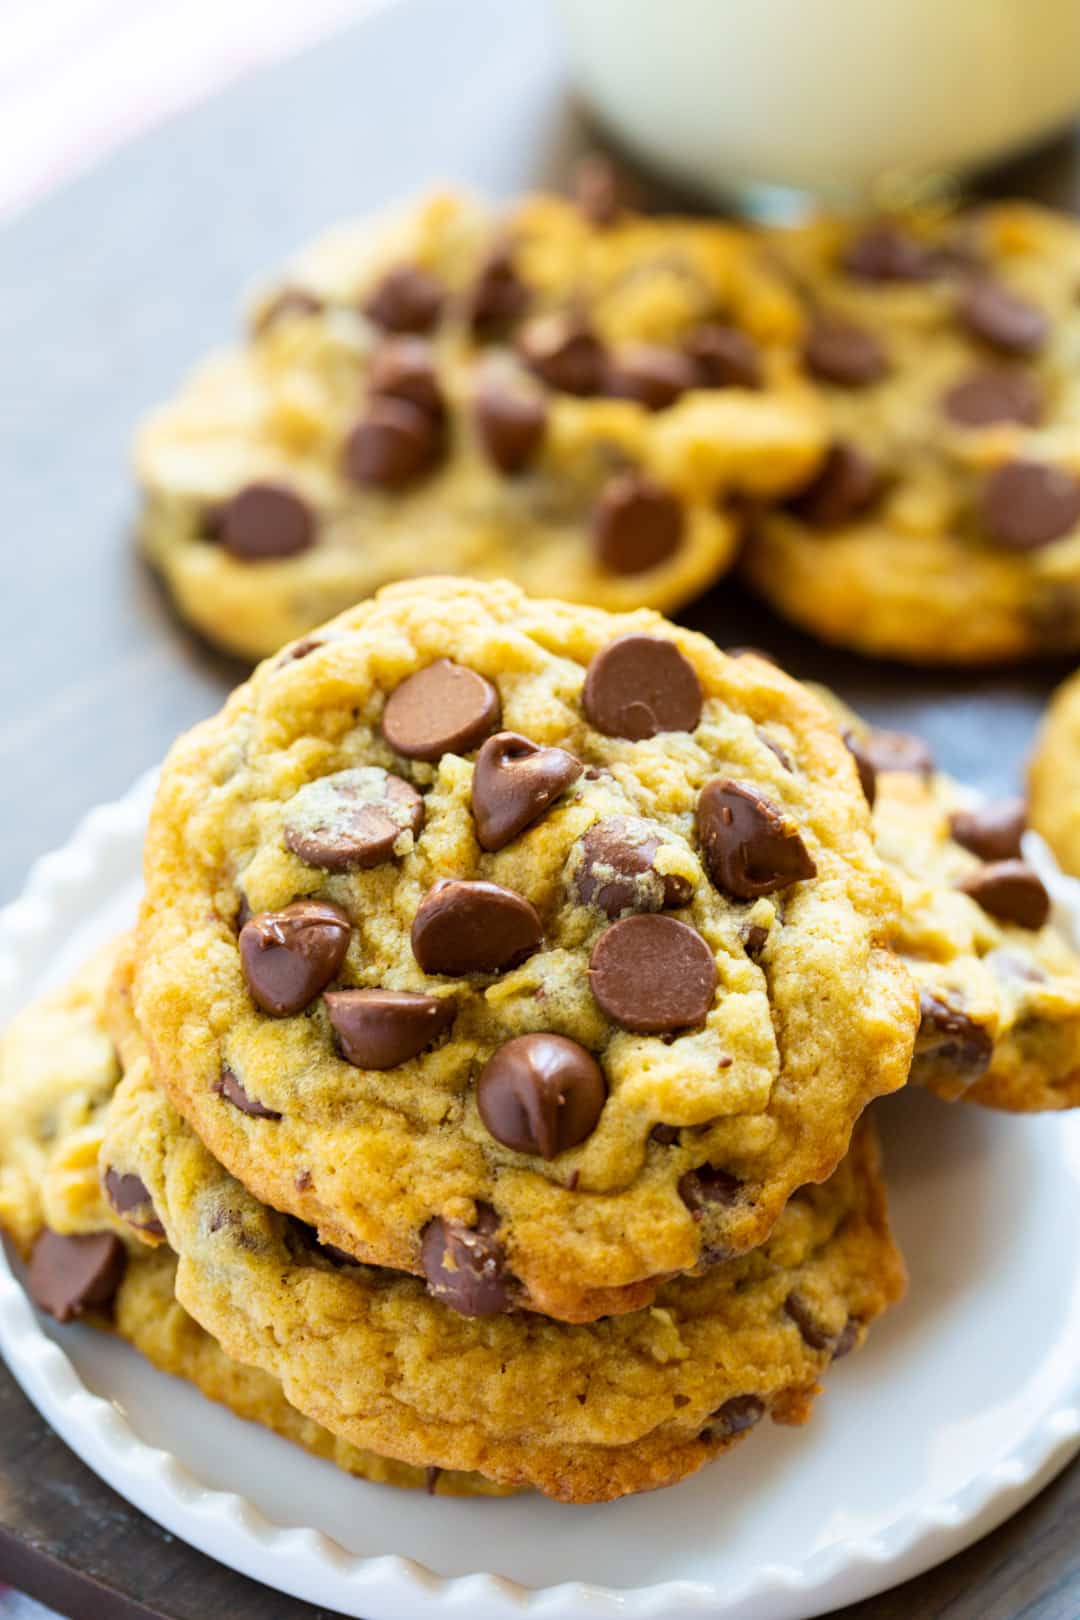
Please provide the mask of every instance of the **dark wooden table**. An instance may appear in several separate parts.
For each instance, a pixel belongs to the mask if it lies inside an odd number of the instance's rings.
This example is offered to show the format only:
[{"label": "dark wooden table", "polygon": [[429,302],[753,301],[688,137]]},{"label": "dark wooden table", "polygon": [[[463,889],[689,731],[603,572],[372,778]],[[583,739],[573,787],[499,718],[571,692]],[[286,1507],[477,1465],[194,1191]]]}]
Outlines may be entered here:
[{"label": "dark wooden table", "polygon": [[[169,124],[39,205],[0,236],[0,635],[4,704],[0,719],[0,902],[16,895],[33,858],[64,840],[83,810],[118,795],[188,725],[213,709],[242,669],[202,647],[178,622],[128,544],[134,502],[126,463],[130,430],[143,409],[168,392],[193,358],[234,331],[238,290],[327,223],[443,178],[463,179],[497,195],[562,177],[584,137],[566,89],[545,0],[407,0],[314,50],[245,82]],[[0,1575],[77,1620],[292,1620],[324,1614],[232,1574],[161,1531],[99,1482],[54,1436],[0,1367]],[[725,580],[685,617],[723,643],[753,643],[772,650],[795,674],[827,679],[874,719],[923,730],[948,769],[991,792],[1017,786],[1038,713],[1063,667],[959,674],[914,672],[831,653],[790,632]],[[1080,1607],[1080,1465],[1076,1465],[1021,1515],[961,1557],[894,1592],[843,1611],[844,1620],[1078,1620]],[[1080,206],[1078,145],[1069,137],[993,179],[994,188]]]}]

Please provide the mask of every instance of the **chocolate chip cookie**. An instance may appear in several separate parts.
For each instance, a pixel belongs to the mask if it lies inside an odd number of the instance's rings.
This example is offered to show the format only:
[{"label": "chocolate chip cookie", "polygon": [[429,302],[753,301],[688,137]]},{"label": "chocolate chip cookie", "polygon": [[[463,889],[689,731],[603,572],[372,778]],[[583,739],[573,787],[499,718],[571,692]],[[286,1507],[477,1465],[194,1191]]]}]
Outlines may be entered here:
[{"label": "chocolate chip cookie", "polygon": [[917,663],[965,663],[1014,659],[1080,647],[1080,402],[1073,363],[1080,334],[1080,230],[1074,220],[1022,203],[1000,203],[971,212],[858,224],[827,220],[776,237],[776,247],[810,313],[804,363],[827,403],[832,444],[823,466],[796,496],[761,517],[745,555],[747,576],[780,611],[827,641]]},{"label": "chocolate chip cookie", "polygon": [[175,1299],[176,1256],[165,1246],[148,1249],[103,1192],[98,1163],[106,1114],[122,1068],[106,1025],[106,985],[118,966],[129,979],[128,940],[103,949],[63,990],[40,1001],[17,1018],[0,1043],[0,1101],[5,1127],[0,1143],[0,1222],[28,1262],[27,1285],[36,1303],[62,1321],[80,1319],[115,1332],[164,1371],[187,1380],[238,1415],[269,1428],[353,1474],[375,1482],[437,1490],[441,1494],[502,1494],[505,1489],[475,1474],[417,1468],[361,1449],[325,1430],[287,1403],[279,1382],[264,1371],[232,1361]]},{"label": "chocolate chip cookie", "polygon": [[824,412],[798,366],[803,314],[753,238],[729,224],[597,212],[553,197],[531,197],[498,215],[465,196],[438,193],[382,220],[337,228],[316,243],[256,303],[244,342],[206,362],[139,431],[135,463],[144,498],[141,539],[185,617],[218,644],[249,658],[261,657],[392,580],[437,572],[512,578],[531,590],[612,608],[675,607],[701,592],[731,562],[739,527],[731,497],[783,495],[807,480],[824,451]]},{"label": "chocolate chip cookie", "polygon": [[[183,1307],[236,1359],[278,1379],[290,1403],[334,1435],[421,1466],[476,1471],[510,1489],[531,1486],[563,1501],[594,1502],[674,1483],[741,1439],[767,1415],[785,1424],[805,1421],[825,1368],[862,1342],[870,1322],[904,1292],[904,1268],[889,1234],[873,1126],[858,1125],[849,1156],[824,1186],[806,1186],[788,1203],[765,1247],[694,1277],[669,1281],[650,1308],[591,1324],[568,1324],[521,1312],[472,1321],[406,1274],[357,1264],[295,1221],[261,1204],[220,1167],[150,1079],[148,1063],[134,1061],[115,1095],[103,1140],[102,1167],[141,1182],[178,1258],[174,1288]],[[488,1286],[473,1247],[454,1256],[476,1289]]]},{"label": "chocolate chip cookie", "polygon": [[895,886],[873,851],[867,810],[851,758],[822,703],[767,663],[731,657],[649,612],[623,616],[527,598],[513,586],[440,579],[390,588],[269,662],[169,755],[149,830],[135,1000],[159,1081],[217,1158],[260,1199],[316,1228],[322,1240],[365,1261],[423,1275],[435,1294],[470,1315],[525,1308],[576,1321],[643,1306],[665,1279],[757,1246],[796,1187],[830,1175],[866,1102],[904,1082],[917,1018],[913,983],[885,943],[895,927]]},{"label": "chocolate chip cookie", "polygon": [[1065,871],[1080,877],[1080,677],[1074,675],[1057,689],[1044,716],[1029,770],[1028,787],[1031,825],[1047,842]]},{"label": "chocolate chip cookie", "polygon": [[872,730],[853,720],[847,735],[874,806],[874,824],[879,852],[901,882],[902,902],[897,946],[919,987],[922,1014],[911,1078],[946,1098],[958,1098],[1018,1113],[1080,1107],[1080,960],[1064,928],[1053,920],[1048,892],[1020,849],[1027,816],[1022,799],[978,802],[935,768],[927,747],[916,737]]}]

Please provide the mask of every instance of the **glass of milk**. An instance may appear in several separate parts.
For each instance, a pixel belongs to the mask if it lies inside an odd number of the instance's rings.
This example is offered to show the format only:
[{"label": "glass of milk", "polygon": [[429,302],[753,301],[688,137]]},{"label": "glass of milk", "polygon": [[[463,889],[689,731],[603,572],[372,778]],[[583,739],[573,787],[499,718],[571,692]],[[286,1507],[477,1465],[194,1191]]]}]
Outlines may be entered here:
[{"label": "glass of milk", "polygon": [[559,0],[572,67],[584,97],[603,125],[632,153],[668,177],[720,199],[740,194],[752,203],[787,191],[810,193],[829,203],[905,200],[1052,134],[1080,109],[1080,0]]}]

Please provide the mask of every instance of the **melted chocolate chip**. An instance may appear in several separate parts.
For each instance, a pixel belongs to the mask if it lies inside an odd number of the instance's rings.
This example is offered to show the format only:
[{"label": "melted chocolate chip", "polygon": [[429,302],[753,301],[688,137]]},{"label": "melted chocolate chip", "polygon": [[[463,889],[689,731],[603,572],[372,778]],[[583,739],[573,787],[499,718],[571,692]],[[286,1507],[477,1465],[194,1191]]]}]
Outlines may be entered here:
[{"label": "melted chocolate chip", "polygon": [[356,1067],[380,1071],[394,1068],[414,1058],[430,1046],[452,1025],[457,1010],[453,999],[436,997],[420,993],[379,989],[361,989],[326,993],[325,1005],[343,1057]]},{"label": "melted chocolate chip", "polygon": [[868,509],[880,493],[883,482],[878,464],[855,444],[839,440],[832,445],[814,479],[788,503],[791,510],[804,521],[816,528],[825,529],[840,526]]},{"label": "melted chocolate chip", "polygon": [[411,934],[412,952],[425,973],[459,976],[474,973],[500,973],[520,964],[540,946],[543,932],[540,916],[523,895],[489,882],[452,880],[439,883],[424,897],[414,919]]},{"label": "melted chocolate chip", "polygon": [[713,1414],[708,1427],[701,1438],[711,1440],[719,1438],[728,1439],[745,1432],[754,1427],[764,1416],[766,1409],[764,1402],[757,1396],[750,1394],[730,1398]]},{"label": "melted chocolate chip", "polygon": [[699,326],[687,340],[687,352],[694,366],[697,386],[708,389],[729,388],[760,389],[763,384],[763,371],[760,352],[753,340],[738,328],[717,323]]},{"label": "melted chocolate chip", "polygon": [[555,313],[538,317],[528,323],[519,336],[518,345],[523,357],[532,370],[553,389],[578,396],[590,396],[602,393],[607,379],[608,365],[606,353],[598,338],[581,319],[568,314]]},{"label": "melted chocolate chip", "polygon": [[581,775],[583,767],[575,757],[559,747],[541,747],[515,732],[501,732],[485,741],[479,752],[474,770],[471,799],[477,839],[482,849],[491,852],[502,848],[546,811],[557,797]]},{"label": "melted chocolate chip", "polygon": [[951,422],[963,427],[981,427],[1010,422],[1031,426],[1038,426],[1043,410],[1042,392],[1037,379],[1027,372],[1014,368],[981,368],[967,374],[951,386],[942,397],[942,409]]},{"label": "melted chocolate chip", "polygon": [[646,475],[636,472],[624,472],[613,477],[604,488],[593,510],[591,529],[593,555],[600,566],[620,575],[635,575],[658,566],[677,550],[683,536],[684,518],[679,499]]},{"label": "melted chocolate chip", "polygon": [[949,825],[952,838],[984,861],[991,862],[1020,857],[1022,837],[1027,825],[1025,802],[1018,797],[981,805],[971,810],[959,810],[950,814]]},{"label": "melted chocolate chip", "polygon": [[740,928],[739,936],[748,957],[756,962],[760,957],[769,939],[769,929],[760,923],[747,923]]},{"label": "melted chocolate chip", "polygon": [[621,349],[610,366],[607,387],[612,396],[633,400],[653,411],[663,410],[672,404],[685,392],[695,386],[696,374],[692,359],[675,349],[637,343]]},{"label": "melted chocolate chip", "polygon": [[116,1234],[106,1232],[64,1236],[45,1227],[36,1239],[30,1260],[27,1279],[28,1292],[35,1304],[62,1323],[76,1319],[90,1309],[107,1307],[112,1300],[123,1278],[126,1262],[125,1249]]},{"label": "melted chocolate chip", "polygon": [[645,914],[623,918],[606,929],[594,946],[588,968],[590,987],[601,1010],[616,1024],[635,1033],[671,1033],[703,1024],[711,1006],[717,983],[717,970],[711,950],[696,930],[670,916]]},{"label": "melted chocolate chip", "polygon": [[756,727],[755,732],[758,738],[769,751],[774,755],[785,771],[792,773],[794,768],[790,757],[784,748],[761,727]]},{"label": "melted chocolate chip", "polygon": [[308,503],[286,484],[272,481],[249,483],[216,512],[215,535],[231,555],[242,561],[267,561],[292,556],[309,548],[315,541],[315,517]]},{"label": "melted chocolate chip", "polygon": [[282,1115],[266,1106],[250,1095],[232,1069],[224,1065],[214,1088],[227,1102],[249,1116],[271,1120],[280,1120]]},{"label": "melted chocolate chip", "polygon": [[439,423],[444,415],[445,405],[435,366],[434,354],[429,342],[422,338],[407,335],[386,340],[376,352],[371,364],[368,381],[370,395],[403,399],[417,407]]},{"label": "melted chocolate chip", "polygon": [[994,1043],[992,1035],[985,1026],[978,1024],[959,1007],[924,987],[920,987],[920,1025],[915,1045],[911,1079],[918,1081],[946,1072],[965,1086],[972,1084],[986,1072],[992,1059]]},{"label": "melted chocolate chip", "polygon": [[393,489],[401,488],[432,470],[442,454],[443,437],[440,425],[430,413],[407,399],[376,395],[369,403],[365,416],[352,427],[346,439],[343,452],[343,468],[347,477],[357,485]]},{"label": "melted chocolate chip", "polygon": [[663,1123],[659,1123],[653,1127],[650,1133],[651,1140],[664,1147],[671,1146],[679,1141],[681,1128]]},{"label": "melted chocolate chip", "polygon": [[422,333],[430,330],[438,320],[444,303],[444,290],[441,283],[429,272],[417,265],[403,265],[390,270],[375,287],[364,305],[364,313],[379,326],[396,333]]},{"label": "melted chocolate chip", "polygon": [[584,1141],[597,1126],[608,1092],[603,1072],[591,1054],[575,1041],[554,1033],[533,1033],[514,1038],[498,1048],[484,1066],[477,1083],[477,1105],[485,1127],[496,1140],[515,1151],[550,1159]]},{"label": "melted chocolate chip", "polygon": [[380,727],[385,740],[396,753],[411,759],[437,761],[446,752],[465,754],[478,746],[498,725],[501,715],[499,695],[492,683],[471,669],[443,657],[404,680],[387,699]]},{"label": "melted chocolate chip", "polygon": [[879,773],[897,772],[918,774],[928,780],[934,769],[933,755],[925,742],[916,735],[872,727],[864,732],[845,731],[844,740],[855,761],[860,781],[868,803],[872,807],[876,798],[876,781]]},{"label": "melted chocolate chip", "polygon": [[815,876],[817,869],[792,818],[751,785],[728,778],[717,778],[706,784],[699,797],[697,823],[704,859],[711,878],[718,888],[737,899],[753,899]]},{"label": "melted chocolate chip", "polygon": [[523,316],[530,302],[530,291],[516,271],[509,246],[503,243],[495,248],[480,269],[466,303],[466,314],[475,335],[482,338],[499,335]]},{"label": "melted chocolate chip", "polygon": [[793,1291],[787,1295],[784,1305],[785,1312],[796,1325],[806,1345],[815,1350],[830,1350],[835,1342],[835,1336],[831,1333],[817,1320],[809,1303],[797,1292]]},{"label": "melted chocolate chip", "polygon": [[635,632],[614,640],[596,654],[589,665],[583,691],[583,705],[590,724],[606,735],[641,741],[666,732],[695,730],[701,718],[703,693],[694,667],[672,641]]},{"label": "melted chocolate chip", "polygon": [[737,1178],[726,1171],[705,1163],[681,1176],[678,1185],[679,1195],[696,1219],[700,1220],[708,1205],[733,1206],[738,1200],[741,1184]]},{"label": "melted chocolate chip", "polygon": [[835,316],[817,315],[812,322],[805,343],[805,360],[811,372],[820,379],[842,387],[861,388],[879,381],[889,370],[887,358],[881,343],[873,333],[851,321]]},{"label": "melted chocolate chip", "polygon": [[294,902],[279,911],[256,914],[244,926],[238,939],[244,978],[254,1002],[264,1011],[276,1017],[292,1015],[305,1009],[339,972],[347,952],[352,927],[343,909],[329,902],[306,900]]},{"label": "melted chocolate chip", "polygon": [[1080,520],[1080,481],[1062,468],[1034,461],[1014,460],[998,466],[984,482],[981,501],[982,522],[989,536],[998,543],[1017,550],[1035,549],[1053,542],[1073,530]]},{"label": "melted chocolate chip", "polygon": [[300,789],[289,803],[282,828],[285,846],[308,865],[335,872],[372,868],[389,860],[419,835],[424,819],[424,806],[420,795],[407,781],[378,767],[364,766],[341,771],[315,781]]},{"label": "melted chocolate chip", "polygon": [[846,247],[841,256],[842,267],[850,275],[862,280],[907,282],[924,280],[933,273],[934,260],[930,251],[919,239],[895,224],[882,221],[865,228]]},{"label": "melted chocolate chip", "polygon": [[478,437],[489,459],[500,472],[510,475],[520,471],[534,458],[542,443],[547,429],[548,409],[544,399],[510,388],[495,380],[487,379],[477,389],[474,402],[474,421]]},{"label": "melted chocolate chip", "polygon": [[959,302],[957,312],[960,320],[972,335],[994,348],[1009,354],[1030,355],[1041,349],[1049,333],[1049,321],[1040,309],[988,276],[979,276],[971,280]]},{"label": "melted chocolate chip", "polygon": [[154,1209],[149,1190],[137,1175],[108,1168],[103,1175],[103,1186],[108,1200],[113,1209],[138,1230],[154,1236],[164,1237],[165,1230]]},{"label": "melted chocolate chip", "polygon": [[658,872],[654,861],[667,840],[663,827],[646,819],[629,816],[612,816],[592,824],[582,839],[582,857],[573,878],[576,896],[583,905],[592,905],[613,919],[625,912],[656,912],[688,904],[694,890],[690,880],[679,874]]},{"label": "melted chocolate chip", "polygon": [[850,1315],[832,1349],[832,1360],[835,1361],[843,1358],[853,1350],[858,1342],[861,1322],[855,1317]]},{"label": "melted chocolate chip", "polygon": [[499,1224],[496,1212],[487,1205],[477,1205],[477,1224],[470,1228],[457,1221],[437,1217],[426,1226],[421,1239],[421,1263],[430,1293],[461,1315],[479,1317],[502,1313],[512,1306],[513,1280],[507,1272],[505,1251],[497,1236]]},{"label": "melted chocolate chip", "polygon": [[1036,872],[1024,861],[1013,859],[988,863],[956,886],[970,896],[990,915],[1003,922],[1034,930],[1044,927],[1050,915],[1050,898]]}]

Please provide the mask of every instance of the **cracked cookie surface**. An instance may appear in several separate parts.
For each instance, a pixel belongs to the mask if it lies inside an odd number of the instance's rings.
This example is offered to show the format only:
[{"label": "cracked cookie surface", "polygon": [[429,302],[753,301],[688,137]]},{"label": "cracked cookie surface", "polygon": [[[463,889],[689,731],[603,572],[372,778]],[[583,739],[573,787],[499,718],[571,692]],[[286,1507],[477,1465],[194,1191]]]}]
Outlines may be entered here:
[{"label": "cracked cookie surface", "polygon": [[823,412],[797,365],[802,312],[751,236],[727,224],[622,213],[601,223],[558,197],[530,197],[497,215],[472,199],[449,193],[432,196],[381,220],[340,227],[314,243],[256,304],[244,343],[209,360],[141,427],[135,466],[144,497],[141,539],[184,615],[213,641],[246,657],[261,657],[392,580],[437,572],[511,578],[531,590],[620,610],[648,604],[668,611],[702,592],[732,560],[740,528],[731,496],[776,496],[806,481],[824,450]]},{"label": "cracked cookie surface", "polygon": [[160,1082],[217,1158],[261,1200],[316,1227],[321,1239],[365,1261],[423,1275],[440,1298],[477,1315],[520,1306],[580,1321],[645,1305],[664,1279],[758,1245],[797,1186],[830,1175],[866,1102],[905,1081],[917,1017],[914,985],[887,945],[895,924],[896,889],[872,849],[867,808],[847,749],[819,700],[758,659],[736,659],[650,613],[622,616],[526,598],[512,586],[438,580],[390,588],[258,670],[217,716],[180,741],[166,763],[149,833],[136,982],[136,1008]]},{"label": "cracked cookie surface", "polygon": [[1080,338],[1080,230],[1074,220],[1024,203],[999,203],[961,215],[926,215],[866,226],[825,219],[775,237],[777,252],[804,297],[811,321],[804,359],[829,409],[831,448],[822,470],[796,498],[762,516],[744,556],[748,578],[780,611],[827,641],[917,663],[966,663],[1036,656],[1080,647],[1080,400],[1075,361]]},{"label": "cracked cookie surface", "polygon": [[588,1324],[569,1324],[522,1312],[473,1321],[431,1296],[415,1277],[358,1264],[317,1242],[312,1232],[261,1204],[221,1168],[153,1082],[134,1024],[119,1010],[127,1072],[110,1109],[101,1155],[101,1170],[139,1178],[178,1258],[175,1292],[186,1309],[235,1357],[279,1378],[291,1404],[337,1435],[419,1465],[475,1470],[509,1488],[532,1486],[563,1501],[594,1502],[674,1483],[742,1438],[767,1415],[785,1424],[805,1421],[824,1369],[862,1342],[869,1324],[904,1292],[904,1267],[889,1234],[874,1127],[860,1121],[848,1157],[825,1185],[804,1187],[789,1201],[765,1246],[697,1277],[673,1279],[643,1310]]}]

